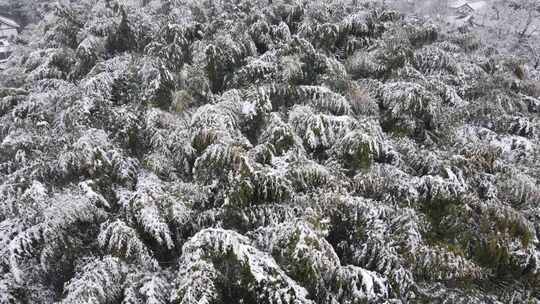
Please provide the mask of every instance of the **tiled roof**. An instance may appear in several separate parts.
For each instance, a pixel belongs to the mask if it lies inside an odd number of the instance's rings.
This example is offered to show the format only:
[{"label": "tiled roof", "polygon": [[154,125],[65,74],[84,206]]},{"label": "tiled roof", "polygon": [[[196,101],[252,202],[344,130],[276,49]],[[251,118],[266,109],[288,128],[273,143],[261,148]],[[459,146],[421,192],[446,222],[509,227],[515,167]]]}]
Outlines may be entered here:
[{"label": "tiled roof", "polygon": [[467,6],[474,10],[478,10],[481,9],[487,5],[486,1],[477,1],[475,2],[463,0],[458,0],[450,4],[450,8],[454,8],[455,9]]}]

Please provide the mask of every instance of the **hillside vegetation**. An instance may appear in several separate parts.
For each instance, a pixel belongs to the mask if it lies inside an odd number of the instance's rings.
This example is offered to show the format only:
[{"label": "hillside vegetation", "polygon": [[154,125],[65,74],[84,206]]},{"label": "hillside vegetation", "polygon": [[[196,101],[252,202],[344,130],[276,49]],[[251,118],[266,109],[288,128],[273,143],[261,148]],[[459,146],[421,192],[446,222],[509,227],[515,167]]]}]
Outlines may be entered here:
[{"label": "hillside vegetation", "polygon": [[450,33],[436,25],[358,0],[214,0],[152,1],[82,0],[61,2],[37,25],[28,27],[4,71],[0,71],[0,303],[245,304],[476,303],[540,303],[540,128],[540,73],[525,59],[503,54],[468,31]]}]

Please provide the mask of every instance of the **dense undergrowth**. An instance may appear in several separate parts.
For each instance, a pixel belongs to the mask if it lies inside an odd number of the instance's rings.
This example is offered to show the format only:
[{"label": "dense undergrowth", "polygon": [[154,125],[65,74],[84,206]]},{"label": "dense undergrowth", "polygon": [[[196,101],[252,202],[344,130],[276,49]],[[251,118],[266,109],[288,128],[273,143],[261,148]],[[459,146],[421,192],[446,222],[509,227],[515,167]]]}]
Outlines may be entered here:
[{"label": "dense undergrowth", "polygon": [[468,32],[449,33],[437,26],[355,1],[146,1],[145,6],[110,0],[87,0],[61,4],[45,20],[25,33],[25,39],[0,75],[0,303],[536,303],[540,302],[540,229],[539,148],[540,74],[519,58],[503,56]]}]

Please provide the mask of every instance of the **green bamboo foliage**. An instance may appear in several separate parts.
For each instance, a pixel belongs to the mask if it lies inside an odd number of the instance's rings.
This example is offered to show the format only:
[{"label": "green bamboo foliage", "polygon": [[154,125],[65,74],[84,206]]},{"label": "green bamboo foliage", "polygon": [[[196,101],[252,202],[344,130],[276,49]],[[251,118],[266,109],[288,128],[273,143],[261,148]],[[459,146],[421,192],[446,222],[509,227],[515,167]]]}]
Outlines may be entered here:
[{"label": "green bamboo foliage", "polygon": [[466,27],[456,33],[435,22],[426,22],[377,5],[374,1],[336,0],[314,1],[160,1],[83,0],[57,3],[37,25],[24,29],[15,51],[0,72],[0,303],[67,303],[182,304],[271,303],[275,304],[446,303],[535,303],[540,301],[539,146],[540,74],[528,60],[501,54]]}]

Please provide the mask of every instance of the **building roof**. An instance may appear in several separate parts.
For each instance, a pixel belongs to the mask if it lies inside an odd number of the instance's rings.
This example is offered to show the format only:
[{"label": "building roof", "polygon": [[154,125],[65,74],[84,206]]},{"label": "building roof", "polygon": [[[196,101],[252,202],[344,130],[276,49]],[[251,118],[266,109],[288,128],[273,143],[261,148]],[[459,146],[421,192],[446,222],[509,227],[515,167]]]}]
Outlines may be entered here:
[{"label": "building roof", "polygon": [[455,1],[448,6],[451,8],[456,9],[464,7],[467,7],[471,9],[476,11],[481,9],[485,7],[487,5],[486,1],[475,1],[475,2],[464,0],[457,0]]},{"label": "building roof", "polygon": [[7,25],[15,28],[19,28],[21,26],[18,23],[13,20],[6,17],[0,16],[0,23],[7,24]]},{"label": "building roof", "polygon": [[468,1],[466,0],[456,0],[449,4],[449,7],[452,8],[456,9],[468,4]]},{"label": "building roof", "polygon": [[487,1],[478,1],[476,2],[468,3],[469,6],[476,11],[477,11],[485,7],[487,3],[485,2]]}]

